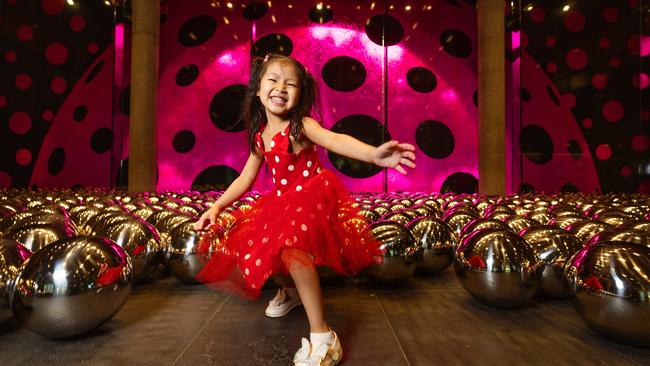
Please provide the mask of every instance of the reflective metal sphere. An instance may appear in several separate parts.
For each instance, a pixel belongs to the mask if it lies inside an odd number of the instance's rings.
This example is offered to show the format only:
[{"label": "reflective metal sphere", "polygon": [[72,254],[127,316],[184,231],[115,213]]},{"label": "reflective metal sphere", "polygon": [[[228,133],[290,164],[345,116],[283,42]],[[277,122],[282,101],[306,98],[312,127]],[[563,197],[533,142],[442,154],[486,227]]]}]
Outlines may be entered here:
[{"label": "reflective metal sphere", "polygon": [[130,219],[118,222],[113,225],[104,226],[97,234],[112,240],[125,250],[131,258],[133,267],[133,277],[135,283],[142,281],[154,272],[161,260],[160,256],[162,256],[159,236],[155,228],[150,224],[134,217]]},{"label": "reflective metal sphere", "polygon": [[549,226],[542,226],[522,230],[519,234],[532,248],[537,258],[546,264],[542,276],[539,290],[545,294],[557,298],[568,298],[570,294],[567,286],[564,280],[564,273],[565,265],[574,254],[580,250],[583,246],[579,239],[569,232],[560,228]]},{"label": "reflective metal sphere", "polygon": [[597,234],[605,230],[613,228],[613,226],[603,222],[597,221],[581,221],[583,222],[578,222],[567,227],[566,229],[574,234],[583,244]]},{"label": "reflective metal sphere", "polygon": [[507,230],[508,226],[502,222],[491,218],[478,218],[471,221],[466,225],[462,229],[459,236],[461,239],[475,231],[488,228],[502,230]]},{"label": "reflective metal sphere", "polygon": [[201,283],[194,278],[209,260],[209,250],[198,251],[201,238],[201,234],[196,232],[193,227],[194,222],[188,221],[179,225],[171,232],[169,244],[165,249],[166,262],[171,273],[175,277],[183,283],[194,284]]},{"label": "reflective metal sphere", "polygon": [[465,237],[457,249],[454,264],[455,272],[462,286],[478,301],[490,306],[501,307],[514,307],[526,303],[535,293],[539,286],[544,266],[543,262],[538,260],[530,246],[519,236],[507,230],[484,229],[475,232]]},{"label": "reflective metal sphere", "polygon": [[99,326],[111,318],[122,307],[132,287],[132,267],[127,253],[120,247],[109,239],[97,237],[78,237],[58,241],[49,245],[34,253],[25,264],[22,271],[15,281],[14,289],[9,300],[15,318],[25,327],[42,336],[49,338],[66,338],[82,334]]},{"label": "reflective metal sphere", "polygon": [[380,220],[391,221],[399,223],[403,225],[405,225],[413,219],[413,217],[402,211],[392,212],[390,212],[384,215],[380,218]]},{"label": "reflective metal sphere", "polygon": [[650,248],[638,244],[603,242],[585,247],[574,256],[565,273],[573,298],[573,305],[587,324],[597,331],[620,342],[648,347],[650,343],[650,301]]},{"label": "reflective metal sphere", "polygon": [[423,248],[422,260],[417,262],[417,269],[421,270],[428,273],[436,273],[445,270],[453,263],[454,253],[458,241],[456,236],[452,229],[445,223],[440,220],[426,216],[417,218],[406,225],[415,238],[416,244]]},{"label": "reflective metal sphere", "polygon": [[381,243],[380,248],[382,252],[383,262],[380,264],[372,264],[367,268],[366,273],[372,278],[381,282],[400,282],[409,279],[415,271],[416,267],[416,262],[422,258],[422,253],[423,249],[418,246],[413,235],[405,226],[396,222],[388,221],[377,221],[368,227],[374,237]]},{"label": "reflective metal sphere", "polygon": [[557,216],[549,221],[547,225],[559,227],[563,229],[567,229],[570,225],[587,220],[586,218],[579,214],[573,213],[569,213]]},{"label": "reflective metal sphere", "polygon": [[453,229],[456,234],[460,235],[463,227],[473,220],[479,218],[478,214],[472,212],[467,210],[462,206],[448,211],[442,216],[441,220],[447,224]]},{"label": "reflective metal sphere", "polygon": [[630,228],[612,228],[596,234],[583,245],[592,245],[599,242],[621,242],[644,245],[650,248],[650,233]]},{"label": "reflective metal sphere", "polygon": [[531,227],[536,227],[540,226],[539,222],[527,217],[518,215],[507,219],[503,222],[515,233],[519,233],[523,229]]},{"label": "reflective metal sphere", "polygon": [[25,226],[11,231],[7,233],[6,237],[11,238],[21,243],[29,250],[34,252],[60,239],[69,238],[76,236],[76,228],[72,222],[65,223],[59,222],[52,224],[38,224],[29,226]]},{"label": "reflective metal sphere", "polygon": [[11,313],[9,309],[9,294],[12,290],[13,286],[13,282],[20,272],[21,265],[31,256],[31,252],[18,242],[10,239],[0,239],[0,323],[11,317]]}]

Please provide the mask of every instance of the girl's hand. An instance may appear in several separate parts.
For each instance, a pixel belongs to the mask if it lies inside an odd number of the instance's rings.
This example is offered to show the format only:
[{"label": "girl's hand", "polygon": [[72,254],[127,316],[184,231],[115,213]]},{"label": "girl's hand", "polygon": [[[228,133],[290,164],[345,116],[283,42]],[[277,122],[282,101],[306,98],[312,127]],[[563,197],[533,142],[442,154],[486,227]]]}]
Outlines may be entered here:
[{"label": "girl's hand", "polygon": [[413,145],[392,140],[383,144],[376,148],[373,162],[377,165],[383,167],[393,168],[403,175],[407,174],[406,170],[401,166],[404,165],[411,168],[415,168],[414,160],[416,158],[414,153],[415,149]]},{"label": "girl's hand", "polygon": [[206,211],[201,215],[198,221],[193,224],[193,228],[197,231],[203,230],[209,226],[216,224],[216,219],[220,212],[220,208],[215,204]]}]

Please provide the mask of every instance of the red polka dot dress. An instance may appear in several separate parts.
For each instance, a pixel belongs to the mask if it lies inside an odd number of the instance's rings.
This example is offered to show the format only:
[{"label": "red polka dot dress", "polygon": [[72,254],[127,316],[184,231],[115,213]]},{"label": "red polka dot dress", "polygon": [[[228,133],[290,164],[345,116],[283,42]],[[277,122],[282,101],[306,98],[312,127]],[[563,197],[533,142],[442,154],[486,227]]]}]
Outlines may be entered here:
[{"label": "red polka dot dress", "polygon": [[272,138],[270,149],[266,150],[259,131],[256,135],[256,145],[261,150],[273,177],[274,189],[259,198],[254,204],[252,209],[245,212],[234,212],[237,220],[204,269],[197,275],[197,279],[219,289],[236,292],[250,298],[257,298],[264,283],[274,273],[289,273],[280,256],[285,248],[300,249],[307,253],[315,265],[331,267],[336,272],[345,275],[354,275],[375,261],[381,261],[379,244],[366,229],[367,224],[347,190],[333,172],[321,167],[315,146],[306,147],[295,154],[292,150],[288,127]]}]

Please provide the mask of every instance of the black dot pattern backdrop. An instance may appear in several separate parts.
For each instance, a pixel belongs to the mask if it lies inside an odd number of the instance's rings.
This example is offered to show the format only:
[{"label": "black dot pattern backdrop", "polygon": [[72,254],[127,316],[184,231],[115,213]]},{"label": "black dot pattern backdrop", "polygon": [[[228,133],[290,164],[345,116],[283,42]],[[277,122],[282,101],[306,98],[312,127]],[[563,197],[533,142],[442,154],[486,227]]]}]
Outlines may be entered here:
[{"label": "black dot pattern backdrop", "polygon": [[[353,1],[308,2],[210,1],[169,0],[162,3],[158,127],[158,189],[185,189],[210,185],[223,188],[237,177],[249,153],[239,112],[248,80],[250,57],[274,52],[298,58],[315,78],[321,92],[320,107],[323,127],[378,145],[392,138],[417,146],[418,168],[406,177],[321,150],[321,159],[326,167],[337,171],[351,190],[398,190],[476,192],[478,186],[477,157],[478,150],[476,60],[476,1],[442,0],[407,3]],[[524,2],[521,12],[523,23],[508,22],[511,31],[521,31],[521,48],[508,51],[509,62],[522,62],[523,86],[515,95],[524,112],[520,134],[512,138],[523,154],[522,190],[571,191],[601,187],[605,191],[646,190],[644,156],[649,145],[645,122],[650,114],[641,102],[648,92],[648,75],[638,65],[647,58],[647,37],[638,30],[639,1],[575,1],[565,12],[560,1]],[[121,68],[113,64],[113,9],[98,2],[70,5],[61,0],[25,1],[2,1],[0,16],[0,106],[3,158],[0,167],[0,186],[56,186],[125,184],[128,149],[116,152],[123,166],[105,181],[74,181],[90,172],[88,166],[109,171],[111,150],[127,145],[130,90],[128,83],[128,44],[123,44],[122,76],[111,74]],[[119,8],[121,24],[128,37],[131,10]],[[269,178],[263,168],[256,188],[264,189]],[[556,172],[573,171],[573,175],[547,174],[545,169]],[[559,115],[550,117],[533,112],[547,110]]]},{"label": "black dot pattern backdrop", "polygon": [[[648,71],[650,10],[638,0],[570,1],[546,1],[523,1],[521,9],[513,9],[514,13],[521,14],[521,29],[514,26],[509,30],[521,32],[521,46],[536,62],[521,69],[524,88],[521,89],[521,100],[524,119],[519,141],[524,161],[531,163],[522,173],[522,190],[544,190],[545,184],[539,172],[552,166],[557,159],[564,157],[565,161],[580,161],[587,158],[592,160],[603,192],[647,192],[650,187],[647,178],[650,108]],[[535,119],[541,98],[551,100],[549,106],[569,109],[574,119],[571,124],[576,125],[586,141],[584,149],[577,139],[553,139],[564,126],[559,123],[543,126]],[[527,87],[526,78],[536,72],[544,72],[551,82],[543,92],[532,93]],[[584,190],[582,178],[569,181],[557,181],[561,191]]]},{"label": "black dot pattern backdrop", "polygon": [[[91,95],[81,98],[73,96],[76,84],[91,85],[102,72],[111,73],[104,60],[99,60],[106,49],[112,47],[113,29],[113,7],[105,5],[103,1],[83,2],[83,6],[69,4],[63,0],[7,0],[0,2],[0,152],[0,187],[28,187],[38,161],[42,161],[43,174],[52,180],[66,171],[66,166],[72,160],[70,155],[75,153],[62,143],[49,146],[45,139],[56,120],[66,120],[68,131],[68,144],[79,144],[87,154],[85,171],[95,177],[95,181],[76,182],[72,180],[56,182],[57,186],[69,187],[77,183],[109,186],[110,160],[107,152],[111,149],[114,136],[111,128],[112,84],[103,79],[100,88],[107,90],[110,97],[90,102]],[[65,111],[61,108],[66,103],[70,104]]]}]

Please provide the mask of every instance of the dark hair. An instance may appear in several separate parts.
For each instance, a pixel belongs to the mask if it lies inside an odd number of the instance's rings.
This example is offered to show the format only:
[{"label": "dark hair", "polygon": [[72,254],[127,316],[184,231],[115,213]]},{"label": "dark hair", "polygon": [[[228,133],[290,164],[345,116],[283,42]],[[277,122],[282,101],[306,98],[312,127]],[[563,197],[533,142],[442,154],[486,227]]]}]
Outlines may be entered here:
[{"label": "dark hair", "polygon": [[298,139],[303,129],[303,118],[314,115],[320,118],[317,104],[318,96],[318,90],[316,82],[313,77],[300,62],[291,57],[277,54],[268,54],[268,60],[258,57],[254,58],[251,67],[251,73],[248,86],[242,106],[242,118],[247,128],[250,151],[255,153],[255,136],[266,117],[265,109],[257,95],[256,95],[260,87],[261,79],[265,72],[268,66],[272,62],[284,62],[291,63],[296,68],[299,78],[300,92],[298,101],[296,107],[288,113],[291,128],[290,134],[294,139]]}]

